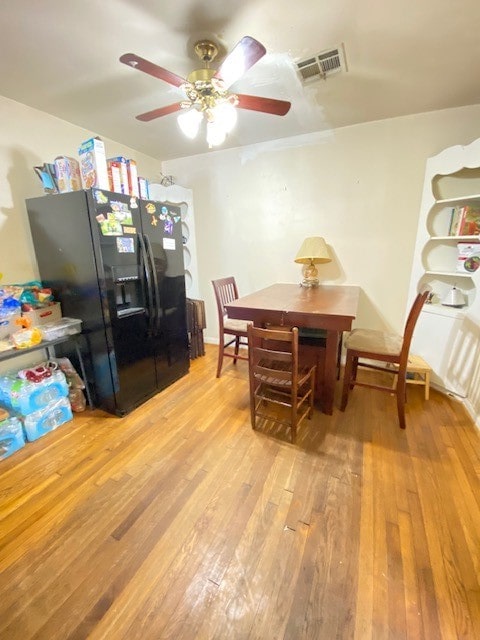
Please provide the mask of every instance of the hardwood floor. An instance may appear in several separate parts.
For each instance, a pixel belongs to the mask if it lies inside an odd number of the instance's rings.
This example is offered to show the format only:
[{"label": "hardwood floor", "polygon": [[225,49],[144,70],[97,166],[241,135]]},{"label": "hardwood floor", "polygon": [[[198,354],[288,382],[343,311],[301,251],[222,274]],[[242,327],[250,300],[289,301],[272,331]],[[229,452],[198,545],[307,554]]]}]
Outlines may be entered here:
[{"label": "hardwood floor", "polygon": [[461,404],[432,390],[430,401],[423,400],[423,388],[408,386],[407,430],[398,428],[395,398],[367,389],[354,389],[345,413],[339,412],[339,383],[333,416],[318,413],[300,427],[296,445],[290,445],[288,432],[250,429],[247,362],[227,363],[219,380],[215,378],[216,348],[207,344],[207,355],[192,362],[190,374],[123,419],[88,411],[0,463],[0,639],[216,640],[385,639],[480,639],[480,436]]}]

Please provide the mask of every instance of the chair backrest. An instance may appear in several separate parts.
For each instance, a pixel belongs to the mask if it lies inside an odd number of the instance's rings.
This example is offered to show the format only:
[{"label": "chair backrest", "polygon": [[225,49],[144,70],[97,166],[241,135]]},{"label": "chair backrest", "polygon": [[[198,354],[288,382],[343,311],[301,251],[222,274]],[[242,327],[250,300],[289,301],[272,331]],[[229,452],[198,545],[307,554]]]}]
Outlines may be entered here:
[{"label": "chair backrest", "polygon": [[400,370],[407,366],[409,352],[414,330],[422,308],[425,302],[429,292],[426,289],[425,291],[418,293],[413,303],[408,315],[405,326],[399,366]]},{"label": "chair backrest", "polygon": [[215,295],[220,329],[223,331],[224,323],[224,319],[226,315],[225,305],[239,298],[238,291],[234,277],[228,277],[220,279],[214,280],[212,282]]},{"label": "chair backrest", "polygon": [[296,392],[298,380],[298,328],[294,327],[290,330],[262,329],[249,324],[248,328],[249,360],[249,368],[250,380],[262,381],[266,384],[275,386]]}]

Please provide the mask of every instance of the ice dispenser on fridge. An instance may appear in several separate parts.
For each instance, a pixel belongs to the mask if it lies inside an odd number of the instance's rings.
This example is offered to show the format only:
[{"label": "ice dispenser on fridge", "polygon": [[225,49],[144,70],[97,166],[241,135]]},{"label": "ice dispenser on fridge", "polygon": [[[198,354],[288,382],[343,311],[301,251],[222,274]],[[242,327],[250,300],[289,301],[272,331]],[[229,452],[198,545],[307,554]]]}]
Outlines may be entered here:
[{"label": "ice dispenser on fridge", "polygon": [[129,266],[119,266],[111,268],[117,315],[119,318],[137,313],[145,313],[146,309],[143,305],[144,297],[142,289],[142,283],[137,265],[131,265]]}]

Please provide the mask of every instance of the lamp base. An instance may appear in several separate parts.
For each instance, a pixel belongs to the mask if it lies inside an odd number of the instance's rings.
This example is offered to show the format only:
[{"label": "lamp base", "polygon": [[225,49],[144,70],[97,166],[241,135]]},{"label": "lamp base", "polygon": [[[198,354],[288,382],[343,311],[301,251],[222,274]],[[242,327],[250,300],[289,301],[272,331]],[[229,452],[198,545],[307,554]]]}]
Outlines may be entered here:
[{"label": "lamp base", "polygon": [[319,286],[319,282],[318,278],[313,278],[307,279],[305,278],[299,285],[305,288],[312,288],[317,287]]},{"label": "lamp base", "polygon": [[318,272],[317,268],[312,259],[309,264],[304,265],[303,272],[303,279],[301,283],[301,287],[310,288],[316,287],[319,285]]}]

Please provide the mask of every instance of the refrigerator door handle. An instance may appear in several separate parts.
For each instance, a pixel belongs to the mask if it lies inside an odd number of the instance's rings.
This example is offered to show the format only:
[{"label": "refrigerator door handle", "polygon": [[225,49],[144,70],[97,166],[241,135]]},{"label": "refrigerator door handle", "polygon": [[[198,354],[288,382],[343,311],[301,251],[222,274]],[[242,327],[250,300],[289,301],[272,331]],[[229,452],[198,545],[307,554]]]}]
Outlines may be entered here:
[{"label": "refrigerator door handle", "polygon": [[161,316],[161,312],[159,296],[158,280],[155,265],[153,252],[150,239],[148,235],[144,235],[144,240],[146,248],[147,253],[149,257],[151,267],[151,271],[153,280],[154,298],[155,313],[156,317],[155,326],[155,333],[158,335],[160,328]]},{"label": "refrigerator door handle", "polygon": [[149,334],[152,335],[155,321],[154,315],[152,286],[151,277],[151,272],[149,266],[146,248],[143,237],[140,233],[138,237],[141,254],[141,260],[145,278],[147,294],[147,299],[149,323]]}]

